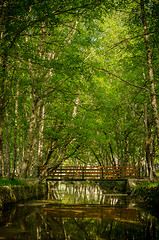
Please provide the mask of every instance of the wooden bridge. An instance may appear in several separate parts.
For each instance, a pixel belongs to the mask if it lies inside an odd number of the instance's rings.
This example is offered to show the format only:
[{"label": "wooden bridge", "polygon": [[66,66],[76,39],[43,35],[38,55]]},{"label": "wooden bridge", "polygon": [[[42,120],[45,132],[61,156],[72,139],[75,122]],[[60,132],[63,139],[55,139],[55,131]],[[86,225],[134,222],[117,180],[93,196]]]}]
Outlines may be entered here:
[{"label": "wooden bridge", "polygon": [[[47,180],[58,181],[89,181],[87,180],[94,181],[110,181],[108,180],[120,181],[125,180],[129,178],[140,178],[140,168],[135,166],[113,166],[109,167],[99,166],[90,167],[76,166],[64,166],[60,167],[53,171],[50,167],[48,173],[46,174],[46,178]],[[43,166],[39,167],[39,175],[42,173],[45,168],[46,167]]]}]

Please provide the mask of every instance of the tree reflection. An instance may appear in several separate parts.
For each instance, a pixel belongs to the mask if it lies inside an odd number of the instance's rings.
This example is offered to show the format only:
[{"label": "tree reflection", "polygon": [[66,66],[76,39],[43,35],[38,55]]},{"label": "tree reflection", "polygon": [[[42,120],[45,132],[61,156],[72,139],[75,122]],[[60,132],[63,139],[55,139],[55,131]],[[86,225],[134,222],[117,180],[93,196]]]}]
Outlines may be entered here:
[{"label": "tree reflection", "polygon": [[[56,185],[50,187],[50,199],[23,204],[16,208],[1,213],[0,218],[0,239],[11,240],[9,239],[16,240],[69,240],[100,240],[104,239],[115,240],[133,240],[131,239],[140,240],[155,240],[159,239],[159,220],[143,210],[139,210],[131,204],[131,200],[126,198],[126,196],[114,195],[107,195],[97,186],[91,186],[81,185],[71,186],[63,184],[57,187]],[[57,200],[64,198],[58,204]]]},{"label": "tree reflection", "polygon": [[[62,240],[66,240],[73,239],[71,240],[88,239],[86,240],[108,239],[112,240],[117,239],[131,239],[140,240],[144,239],[151,240],[159,239],[159,223],[156,218],[151,217],[153,216],[148,215],[141,211],[139,214],[138,222],[121,219],[103,218],[94,218],[80,217],[80,218],[72,216],[72,218],[70,214],[64,216],[63,218],[62,214],[56,215],[53,210],[51,212],[51,204],[46,205],[44,202],[44,205],[38,206],[23,206],[13,210],[7,212],[1,216],[0,237],[2,239],[22,239],[26,240],[30,239],[41,240],[48,240],[53,239]],[[54,209],[56,205],[52,204],[52,209]],[[63,207],[61,205],[61,210],[64,211]]]},{"label": "tree reflection", "polygon": [[100,186],[96,183],[92,184],[84,183],[79,182],[81,183],[69,184],[71,183],[52,184],[52,182],[50,182],[48,186],[49,191],[48,192],[48,199],[56,199],[61,200],[65,203],[69,203],[76,204],[80,203],[87,204],[97,204],[120,205],[124,205],[124,206],[129,204],[128,199],[127,197],[126,199],[124,194],[106,194],[104,190],[100,188]]}]

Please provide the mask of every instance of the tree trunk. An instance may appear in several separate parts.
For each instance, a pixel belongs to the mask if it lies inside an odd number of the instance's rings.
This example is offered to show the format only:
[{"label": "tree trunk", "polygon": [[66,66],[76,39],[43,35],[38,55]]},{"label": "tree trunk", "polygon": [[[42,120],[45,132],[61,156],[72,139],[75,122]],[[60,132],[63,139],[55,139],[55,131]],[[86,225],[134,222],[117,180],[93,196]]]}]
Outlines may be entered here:
[{"label": "tree trunk", "polygon": [[38,154],[37,152],[38,158],[38,164],[42,163],[40,164],[42,164],[43,153],[44,139],[43,141],[44,137],[43,135],[44,125],[45,110],[45,106],[42,104],[39,108],[38,121],[40,126],[38,127],[39,131],[38,146],[38,150],[37,148]]},{"label": "tree trunk", "polygon": [[57,152],[53,162],[49,162],[46,166],[46,167],[42,173],[39,177],[37,181],[37,183],[38,183],[42,182],[45,177],[46,177],[50,170],[51,170],[51,171],[56,169],[62,164],[64,160],[64,157],[66,150],[65,146],[64,148],[62,148],[58,151]]},{"label": "tree trunk", "polygon": [[16,166],[17,162],[17,138],[18,122],[17,124],[18,116],[18,103],[19,91],[19,87],[17,83],[16,88],[16,93],[14,97],[14,92],[13,90],[13,94],[15,101],[15,107],[14,111],[15,113],[14,128],[14,142],[13,146],[14,144],[13,155],[13,160],[12,165],[11,178],[14,179]]},{"label": "tree trunk", "polygon": [[77,114],[77,108],[79,104],[79,100],[80,100],[78,96],[76,99],[74,108],[72,116],[74,118]]},{"label": "tree trunk", "polygon": [[152,162],[153,174],[154,177],[157,177],[155,165],[155,162],[154,162],[156,155],[156,143],[155,145],[156,141],[156,132],[154,132],[153,136],[152,145],[152,149],[151,158]]},{"label": "tree trunk", "polygon": [[2,162],[3,142],[3,125],[4,117],[5,101],[5,82],[6,68],[7,56],[5,55],[3,55],[1,60],[2,66],[2,79],[0,91],[0,176],[2,176],[2,166],[3,168],[2,164],[3,160]]},{"label": "tree trunk", "polygon": [[[33,100],[32,113],[30,119],[30,123],[28,132],[26,149],[25,154],[24,160],[22,164],[21,175],[22,178],[26,178],[27,176],[28,169],[30,164],[33,159],[34,148],[35,146],[34,136],[35,132],[34,131],[36,124],[36,116],[37,104],[37,100],[34,93],[33,94]],[[34,91],[33,89],[33,93]]]},{"label": "tree trunk", "polygon": [[91,150],[96,159],[100,166],[102,166],[103,165],[100,160],[100,159],[92,147]]},{"label": "tree trunk", "polygon": [[111,154],[113,167],[114,166],[116,166],[116,164],[114,156],[112,147],[109,141],[109,146]]},{"label": "tree trunk", "polygon": [[[5,97],[4,91],[5,81],[5,77],[6,67],[7,55],[3,54],[1,58],[0,62],[2,66],[2,74],[1,76],[2,80],[0,88],[0,176],[2,176],[2,167],[3,159],[2,161],[3,143],[3,126],[4,114],[3,116]],[[3,34],[4,32],[5,26],[6,10],[7,0],[4,0],[2,3],[1,9],[0,24],[0,34],[1,42],[3,38]]]},{"label": "tree trunk", "polygon": [[3,139],[2,124],[2,108],[0,105],[0,176],[2,176],[2,155],[3,143]]},{"label": "tree trunk", "polygon": [[145,144],[146,156],[146,160],[148,167],[148,172],[150,180],[151,181],[153,181],[153,171],[152,162],[150,149],[151,143],[151,132],[150,125],[148,121],[147,106],[145,103]]},{"label": "tree trunk", "polygon": [[154,119],[156,128],[157,136],[158,146],[159,144],[159,121],[158,108],[156,98],[155,86],[154,79],[153,69],[152,62],[151,49],[149,39],[147,24],[146,19],[146,15],[144,5],[144,0],[140,0],[141,13],[143,26],[144,27],[145,41],[146,48],[147,54],[147,62],[149,77],[151,89],[151,102],[153,114]]}]

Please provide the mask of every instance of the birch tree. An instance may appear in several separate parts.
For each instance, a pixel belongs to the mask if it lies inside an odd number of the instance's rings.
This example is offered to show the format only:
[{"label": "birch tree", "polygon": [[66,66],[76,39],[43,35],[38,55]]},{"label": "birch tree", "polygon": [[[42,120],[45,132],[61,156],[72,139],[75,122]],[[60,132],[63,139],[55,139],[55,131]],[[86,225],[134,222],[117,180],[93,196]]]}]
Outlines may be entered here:
[{"label": "birch tree", "polygon": [[155,83],[154,75],[153,71],[152,54],[149,38],[147,23],[146,17],[146,13],[144,5],[144,0],[140,0],[141,14],[144,31],[145,41],[146,48],[147,62],[148,71],[150,84],[151,90],[151,102],[153,114],[155,124],[156,128],[158,143],[159,146],[159,120],[158,107],[156,98]]}]

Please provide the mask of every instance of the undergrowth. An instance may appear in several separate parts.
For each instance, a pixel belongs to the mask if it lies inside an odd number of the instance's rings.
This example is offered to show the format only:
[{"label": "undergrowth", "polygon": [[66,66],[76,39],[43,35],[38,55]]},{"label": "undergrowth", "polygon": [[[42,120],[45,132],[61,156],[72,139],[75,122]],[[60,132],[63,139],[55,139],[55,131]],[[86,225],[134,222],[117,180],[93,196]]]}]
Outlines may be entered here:
[{"label": "undergrowth", "polygon": [[23,185],[27,185],[28,184],[24,181],[18,180],[16,179],[12,180],[4,178],[0,178],[0,187],[7,186]]},{"label": "undergrowth", "polygon": [[153,182],[155,183],[151,182],[142,182],[141,184],[136,187],[137,188],[143,188],[141,187],[151,188],[159,186],[159,182]]}]

